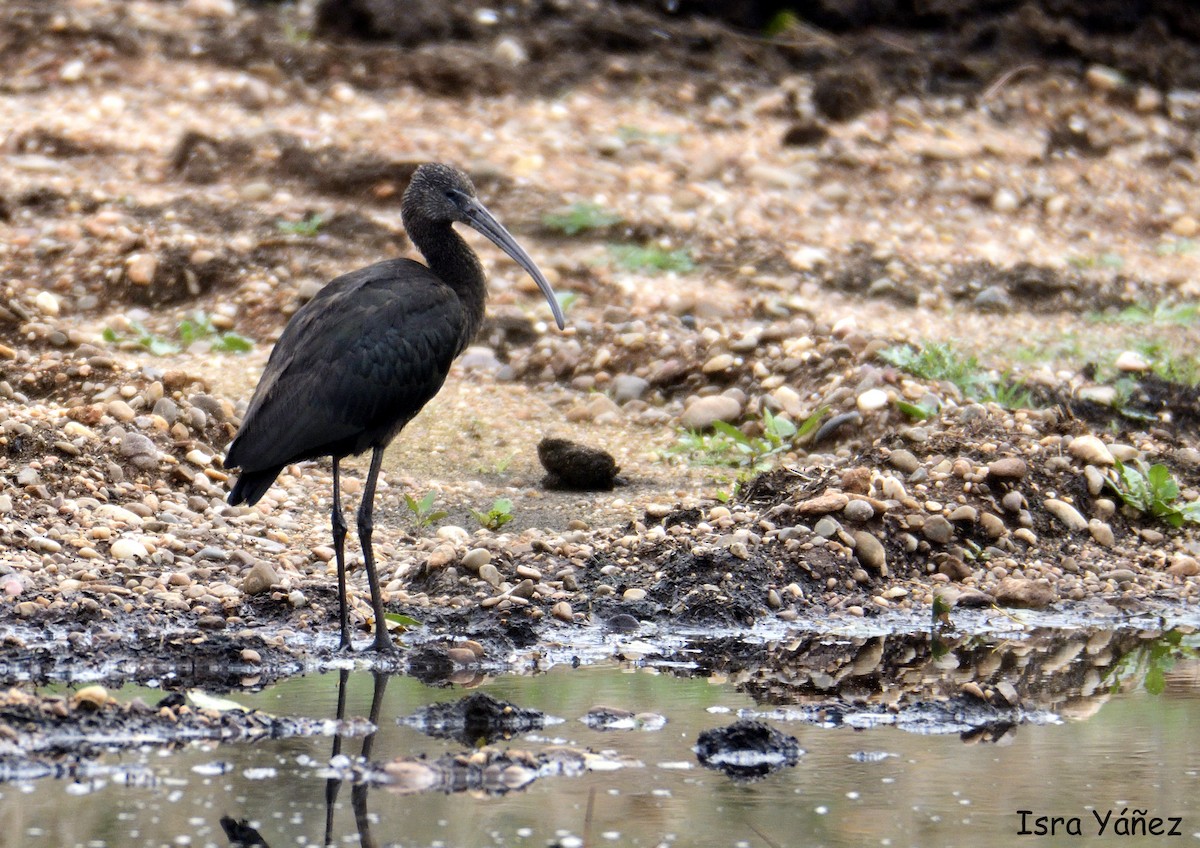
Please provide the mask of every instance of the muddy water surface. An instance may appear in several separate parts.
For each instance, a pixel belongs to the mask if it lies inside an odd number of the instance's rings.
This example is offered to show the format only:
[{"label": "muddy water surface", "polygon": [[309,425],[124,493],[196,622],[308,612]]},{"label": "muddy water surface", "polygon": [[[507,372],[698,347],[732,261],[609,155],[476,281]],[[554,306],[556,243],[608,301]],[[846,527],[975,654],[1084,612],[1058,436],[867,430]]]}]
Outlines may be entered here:
[{"label": "muddy water surface", "polygon": [[[358,671],[317,673],[259,690],[222,695],[264,713],[331,719],[337,716],[375,718],[377,733],[361,722],[342,726],[348,735],[311,735],[246,743],[134,747],[60,765],[60,778],[14,779],[0,785],[0,830],[20,846],[231,845],[238,838],[256,845],[828,845],[1009,845],[1021,832],[1053,827],[1059,839],[1097,836],[1107,815],[1106,836],[1125,844],[1151,844],[1121,836],[1118,827],[1138,827],[1135,810],[1184,835],[1183,845],[1200,839],[1200,679],[1195,635],[1183,628],[1159,632],[1024,634],[936,640],[924,633],[886,637],[826,636],[773,646],[805,658],[767,682],[748,669],[707,670],[713,649],[694,645],[695,662],[651,657],[491,678],[468,690]],[[431,785],[421,769],[447,755],[472,753],[472,742],[429,735],[403,721],[427,706],[479,692],[546,716],[545,727],[490,740],[496,751],[541,753],[541,769],[526,770],[510,792],[480,772],[439,772],[447,782]],[[740,717],[753,717],[797,739],[802,752],[797,762],[747,780],[701,766],[693,749],[702,731],[729,725]],[[596,730],[580,719],[599,704],[638,714],[629,729]],[[112,694],[120,701],[158,702],[162,689],[129,686]],[[989,662],[1018,684],[1016,703],[1006,703]],[[416,767],[386,773],[383,767],[399,758]],[[863,659],[882,656],[889,680]]]}]

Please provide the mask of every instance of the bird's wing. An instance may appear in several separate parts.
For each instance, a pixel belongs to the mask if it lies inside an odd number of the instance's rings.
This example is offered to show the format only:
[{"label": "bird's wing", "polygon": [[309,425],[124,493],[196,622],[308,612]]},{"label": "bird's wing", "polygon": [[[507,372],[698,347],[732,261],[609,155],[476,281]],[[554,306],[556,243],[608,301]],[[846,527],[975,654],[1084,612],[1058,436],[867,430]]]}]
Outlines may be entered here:
[{"label": "bird's wing", "polygon": [[374,438],[386,442],[438,392],[463,342],[464,310],[456,295],[424,266],[410,260],[391,260],[336,278],[295,314],[276,344],[226,459],[227,466],[253,470],[333,453],[356,453],[366,449]]}]

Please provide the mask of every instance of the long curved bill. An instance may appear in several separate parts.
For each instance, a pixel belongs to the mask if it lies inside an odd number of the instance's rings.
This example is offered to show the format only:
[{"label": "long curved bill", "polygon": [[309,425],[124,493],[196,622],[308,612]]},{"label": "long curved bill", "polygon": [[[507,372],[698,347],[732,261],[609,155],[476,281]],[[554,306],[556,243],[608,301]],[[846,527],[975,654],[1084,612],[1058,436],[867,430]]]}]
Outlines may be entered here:
[{"label": "long curved bill", "polygon": [[464,195],[459,195],[457,199],[467,223],[473,228],[485,236],[529,273],[547,300],[559,330],[565,329],[565,319],[556,296],[548,281],[533,261],[507,230],[477,199]]}]

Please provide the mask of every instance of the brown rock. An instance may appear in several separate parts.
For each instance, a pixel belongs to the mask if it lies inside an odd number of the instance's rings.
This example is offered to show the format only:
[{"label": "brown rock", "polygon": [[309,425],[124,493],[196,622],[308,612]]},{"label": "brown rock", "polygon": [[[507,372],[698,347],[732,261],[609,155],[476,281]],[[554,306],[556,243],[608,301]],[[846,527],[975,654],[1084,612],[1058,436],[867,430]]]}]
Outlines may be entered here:
[{"label": "brown rock", "polygon": [[1002,581],[995,594],[996,602],[1003,606],[1037,609],[1043,608],[1055,602],[1057,597],[1055,592],[1047,581],[1008,577]]},{"label": "brown rock", "polygon": [[1027,466],[1024,460],[1017,457],[1005,457],[989,463],[987,473],[988,479],[1011,480],[1017,480],[1023,478],[1027,472]]}]

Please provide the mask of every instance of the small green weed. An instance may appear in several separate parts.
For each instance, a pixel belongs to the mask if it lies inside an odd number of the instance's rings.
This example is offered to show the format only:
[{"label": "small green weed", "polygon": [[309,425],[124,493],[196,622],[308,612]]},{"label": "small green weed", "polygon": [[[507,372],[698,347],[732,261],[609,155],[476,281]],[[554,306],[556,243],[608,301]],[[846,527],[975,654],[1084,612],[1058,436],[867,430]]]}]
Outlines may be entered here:
[{"label": "small green weed", "polygon": [[898,400],[896,403],[898,409],[911,419],[919,421],[928,419],[936,415],[939,410],[940,406],[936,401],[927,401],[918,404],[914,404]]},{"label": "small green weed", "polygon": [[637,127],[629,126],[618,127],[617,135],[621,140],[628,143],[646,141],[664,145],[677,144],[681,138],[678,133],[643,130]]},{"label": "small green weed", "polygon": [[390,613],[384,612],[384,618],[389,630],[396,630],[405,631],[422,626],[423,622],[410,616],[399,613]]},{"label": "small green weed", "polygon": [[442,509],[434,510],[435,492],[431,491],[424,496],[421,500],[417,501],[408,494],[404,494],[405,505],[415,518],[418,527],[423,528],[446,517],[448,513]]},{"label": "small green weed", "polygon": [[1165,380],[1183,385],[1194,386],[1200,384],[1200,358],[1184,355],[1157,341],[1142,341],[1134,346],[1135,350],[1145,358],[1154,373]]},{"label": "small green weed", "polygon": [[671,251],[652,246],[620,245],[609,245],[609,252],[615,262],[628,271],[653,271],[687,273],[695,269],[695,264],[688,249],[684,248]]},{"label": "small green weed", "polygon": [[1186,255],[1194,252],[1200,247],[1195,240],[1184,238],[1178,238],[1162,243],[1155,248],[1155,253],[1160,256],[1179,255]]},{"label": "small green weed", "polygon": [[580,202],[572,204],[559,212],[549,213],[543,216],[542,223],[546,228],[560,232],[568,236],[573,236],[591,230],[602,229],[622,223],[623,219],[620,215],[606,210],[597,204]]},{"label": "small green weed", "polygon": [[1130,681],[1140,681],[1149,695],[1160,695],[1166,690],[1166,676],[1180,660],[1193,661],[1200,657],[1200,638],[1194,633],[1186,633],[1181,630],[1169,630],[1156,639],[1140,642],[1136,648],[1123,655],[1105,671],[1102,679],[1111,681],[1111,691],[1115,694],[1125,688]]},{"label": "small green weed", "polygon": [[1104,313],[1089,313],[1088,320],[1095,322],[1113,322],[1130,325],[1189,326],[1200,320],[1200,304],[1194,302],[1176,303],[1168,300],[1164,300],[1154,304],[1135,304],[1124,308],[1114,316]]},{"label": "small green weed", "polygon": [[275,225],[279,231],[286,234],[312,238],[319,234],[321,228],[326,222],[321,214],[313,212],[298,221],[278,220]]},{"label": "small green weed", "polygon": [[135,321],[130,322],[131,335],[124,335],[109,327],[102,332],[102,338],[110,344],[139,348],[158,356],[174,354],[186,349],[200,339],[210,339],[210,349],[214,351],[235,353],[250,351],[254,343],[239,334],[218,330],[213,324],[210,316],[198,310],[192,317],[179,322],[176,329],[177,342],[152,333],[139,322]]},{"label": "small green weed", "polygon": [[1154,464],[1147,469],[1144,464],[1130,465],[1115,461],[1116,479],[1108,478],[1107,483],[1126,505],[1145,515],[1149,515],[1160,519],[1172,527],[1179,528],[1185,523],[1200,523],[1200,501],[1179,502],[1180,487],[1168,468],[1161,464]]},{"label": "small green weed", "polygon": [[472,514],[482,527],[489,530],[497,531],[514,518],[512,511],[512,501],[506,498],[496,499],[487,513],[471,510]]},{"label": "small green weed", "polygon": [[749,436],[733,425],[725,422],[714,422],[712,433],[702,433],[692,430],[683,431],[674,446],[668,450],[669,454],[685,455],[694,465],[745,468],[757,472],[769,469],[774,458],[787,452],[817,427],[827,411],[828,407],[821,407],[798,426],[786,419],[764,409],[761,436]]},{"label": "small green weed", "polygon": [[[992,401],[1009,409],[1028,408],[1033,404],[1032,398],[1021,382],[1007,374],[996,377],[983,370],[975,356],[961,354],[949,343],[929,343],[919,349],[907,344],[892,346],[881,351],[879,355],[883,360],[919,378],[952,383],[968,398],[979,401]],[[918,407],[900,408],[914,418],[924,410]]]},{"label": "small green weed", "polygon": [[1124,260],[1119,254],[1108,252],[1095,255],[1076,255],[1067,258],[1068,264],[1077,269],[1085,270],[1099,268],[1121,268],[1124,264]]}]

